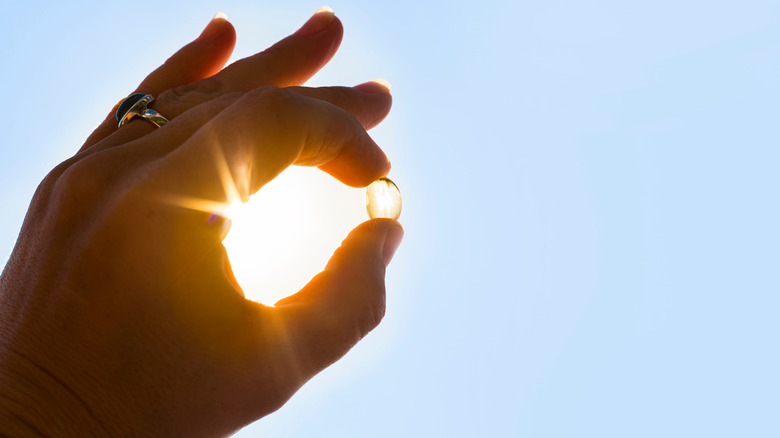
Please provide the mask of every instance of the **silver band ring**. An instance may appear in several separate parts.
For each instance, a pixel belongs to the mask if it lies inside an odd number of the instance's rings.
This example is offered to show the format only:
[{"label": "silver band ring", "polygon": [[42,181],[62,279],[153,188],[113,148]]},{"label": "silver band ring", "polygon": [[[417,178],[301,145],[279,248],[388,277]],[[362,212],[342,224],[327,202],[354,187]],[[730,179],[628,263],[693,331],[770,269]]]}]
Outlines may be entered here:
[{"label": "silver band ring", "polygon": [[168,119],[154,110],[148,108],[148,105],[155,99],[150,95],[141,93],[137,93],[129,96],[121,103],[116,113],[116,118],[118,122],[118,127],[122,126],[136,117],[140,117],[154,124],[155,126],[160,127],[168,122]]}]

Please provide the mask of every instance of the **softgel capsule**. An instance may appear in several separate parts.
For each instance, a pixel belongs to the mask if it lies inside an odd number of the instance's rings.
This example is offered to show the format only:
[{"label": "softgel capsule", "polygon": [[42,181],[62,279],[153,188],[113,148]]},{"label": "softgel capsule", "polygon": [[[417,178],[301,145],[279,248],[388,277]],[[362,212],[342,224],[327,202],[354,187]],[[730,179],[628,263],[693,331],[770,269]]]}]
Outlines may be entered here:
[{"label": "softgel capsule", "polygon": [[381,177],[370,184],[366,190],[366,208],[370,218],[383,218],[398,219],[400,215],[402,207],[402,199],[399,189],[393,181],[385,177]]}]

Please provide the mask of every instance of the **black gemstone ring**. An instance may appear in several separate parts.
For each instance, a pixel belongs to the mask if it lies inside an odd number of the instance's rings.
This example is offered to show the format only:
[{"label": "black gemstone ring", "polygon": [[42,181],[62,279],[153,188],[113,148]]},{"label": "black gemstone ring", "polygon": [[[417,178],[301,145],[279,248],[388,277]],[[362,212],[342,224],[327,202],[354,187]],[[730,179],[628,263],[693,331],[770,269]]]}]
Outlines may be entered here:
[{"label": "black gemstone ring", "polygon": [[116,117],[119,128],[136,117],[140,117],[151,122],[159,128],[169,120],[155,111],[147,107],[154,99],[151,95],[141,93],[137,93],[129,96],[121,103],[116,113]]}]

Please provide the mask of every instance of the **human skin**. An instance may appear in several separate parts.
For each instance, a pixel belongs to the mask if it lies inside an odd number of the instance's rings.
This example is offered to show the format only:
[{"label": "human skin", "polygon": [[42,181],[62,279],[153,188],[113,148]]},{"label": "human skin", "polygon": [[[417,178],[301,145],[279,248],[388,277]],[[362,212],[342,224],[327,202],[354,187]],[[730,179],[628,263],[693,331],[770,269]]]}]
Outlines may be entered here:
[{"label": "human skin", "polygon": [[225,436],[279,408],[310,378],[342,356],[381,321],[385,307],[384,272],[403,236],[401,225],[390,219],[373,219],[355,227],[322,271],[303,289],[269,308],[246,299],[232,275],[222,240],[224,220],[177,200],[200,200],[217,207],[236,200],[226,185],[234,185],[239,198],[247,198],[291,164],[316,166],[350,186],[363,187],[389,171],[389,160],[366,132],[388,114],[392,99],[386,86],[373,81],[353,87],[299,87],[331,59],[340,43],[344,28],[330,10],[316,13],[300,30],[265,51],[222,68],[235,46],[235,29],[223,18],[215,17],[200,37],[183,48],[145,79],[136,90],[158,98],[150,106],[171,120],[161,129],[139,118],[118,129],[111,113],[76,154],[49,173],[36,191],[15,247],[0,279],[0,436]]}]

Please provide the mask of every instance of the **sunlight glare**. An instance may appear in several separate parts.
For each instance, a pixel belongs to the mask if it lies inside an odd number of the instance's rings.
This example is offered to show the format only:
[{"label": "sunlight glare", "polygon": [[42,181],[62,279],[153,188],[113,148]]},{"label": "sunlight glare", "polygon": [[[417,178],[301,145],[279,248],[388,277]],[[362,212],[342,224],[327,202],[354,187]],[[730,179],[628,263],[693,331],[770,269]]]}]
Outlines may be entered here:
[{"label": "sunlight glare", "polygon": [[344,185],[328,175],[316,169],[292,166],[250,198],[249,202],[232,204],[226,211],[226,215],[232,219],[232,225],[223,243],[227,250],[235,276],[247,298],[271,306],[280,299],[298,291],[315,275],[322,270],[332,253],[351,230],[366,219],[363,201],[363,189],[356,189]]}]

